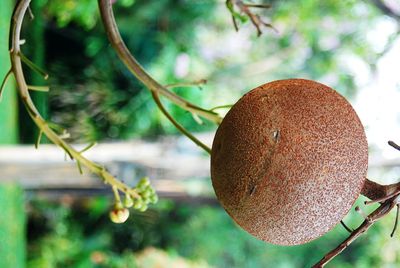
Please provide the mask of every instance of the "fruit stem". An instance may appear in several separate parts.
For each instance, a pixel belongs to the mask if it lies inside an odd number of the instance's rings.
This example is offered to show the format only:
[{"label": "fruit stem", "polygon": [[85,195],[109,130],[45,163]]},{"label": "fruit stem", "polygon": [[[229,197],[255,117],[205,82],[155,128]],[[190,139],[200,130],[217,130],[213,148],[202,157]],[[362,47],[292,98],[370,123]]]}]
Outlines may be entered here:
[{"label": "fruit stem", "polygon": [[365,181],[364,185],[361,191],[361,195],[362,195],[370,199],[372,201],[367,201],[366,204],[369,204],[378,202],[382,202],[392,197],[392,196],[397,194],[397,193],[400,189],[400,182],[392,184],[386,185],[382,185],[366,178]]},{"label": "fruit stem", "polygon": [[342,252],[354,241],[361,235],[367,231],[373,224],[381,218],[387,215],[398,203],[398,196],[392,198],[387,200],[383,203],[375,210],[370,214],[369,214],[360,226],[356,229],[338,246],[325,255],[320,261],[312,267],[315,268],[323,267],[331,260]]}]

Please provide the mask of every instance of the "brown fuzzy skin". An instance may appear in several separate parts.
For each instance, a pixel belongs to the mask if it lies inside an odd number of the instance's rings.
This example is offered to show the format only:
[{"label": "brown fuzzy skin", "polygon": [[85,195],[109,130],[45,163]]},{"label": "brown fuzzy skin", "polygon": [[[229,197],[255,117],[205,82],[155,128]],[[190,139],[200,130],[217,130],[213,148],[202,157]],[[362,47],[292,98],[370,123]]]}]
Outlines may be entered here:
[{"label": "brown fuzzy skin", "polygon": [[363,127],[357,115],[349,103],[334,90],[322,84],[312,81],[300,79],[289,79],[271,82],[254,89],[242,97],[230,110],[219,127],[212,146],[211,165],[211,174],[213,186],[219,201],[231,217],[244,229],[258,238],[274,244],[285,245],[294,245],[308,242],[326,233],[338,223],[348,212],[358,196],[364,183],[368,164],[368,146]]}]

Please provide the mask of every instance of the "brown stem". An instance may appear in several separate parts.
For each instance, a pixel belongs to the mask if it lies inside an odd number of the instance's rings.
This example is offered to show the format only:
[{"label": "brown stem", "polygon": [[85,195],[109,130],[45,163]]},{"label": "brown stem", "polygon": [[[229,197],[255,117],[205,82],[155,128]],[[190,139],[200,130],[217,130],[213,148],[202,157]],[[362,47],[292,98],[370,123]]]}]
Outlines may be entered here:
[{"label": "brown stem", "polygon": [[[253,12],[249,9],[254,7],[261,8],[268,8],[272,7],[270,5],[262,4],[246,4],[241,0],[227,0],[232,6],[234,5],[243,13],[249,18],[252,24],[253,24],[257,31],[257,35],[259,36],[262,34],[261,27],[264,26],[270,28],[276,32],[278,31],[273,27],[273,25],[272,24],[264,22],[259,15],[253,13]],[[238,27],[234,16],[232,13],[232,16],[234,24],[236,31],[238,30]]]},{"label": "brown stem", "polygon": [[367,178],[366,177],[364,185],[361,191],[361,194],[366,197],[372,200],[374,200],[382,197],[386,195],[386,188],[385,186],[372,181]]},{"label": "brown stem", "polygon": [[393,184],[387,185],[382,185],[372,181],[366,178],[365,183],[362,189],[361,194],[370,199],[376,202],[380,203],[380,206],[365,218],[364,222],[356,229],[339,245],[335,248],[329,252],[317,263],[312,267],[324,267],[326,264],[343,251],[355,240],[361,235],[367,231],[373,224],[381,218],[388,214],[395,206],[399,204],[399,199],[400,191],[399,193],[400,183]]},{"label": "brown stem", "polygon": [[269,4],[244,4],[248,7],[257,8],[265,8],[265,9],[273,7]]},{"label": "brown stem", "polygon": [[397,202],[397,197],[395,197],[386,201],[382,204],[374,211],[370,214],[368,216],[360,226],[352,232],[348,238],[347,238],[338,246],[325,255],[320,261],[313,266],[314,268],[323,267],[330,261],[335,257],[343,251],[355,240],[361,235],[367,231],[373,224],[381,218],[388,214],[396,205],[398,201]]},{"label": "brown stem", "polygon": [[371,200],[380,200],[379,202],[385,201],[385,198],[389,197],[390,198],[393,193],[397,192],[400,188],[400,183],[391,184],[387,185],[382,185],[378,183],[372,181],[367,178],[366,177],[364,185],[361,191],[361,195],[365,196]]},{"label": "brown stem", "polygon": [[399,150],[400,152],[400,146],[393,141],[388,141],[388,144],[397,150]]},{"label": "brown stem", "polygon": [[156,92],[152,92],[152,96],[155,102],[161,111],[172,123],[177,129],[183,133],[188,137],[195,143],[199,146],[209,154],[211,155],[211,149],[206,145],[199,140],[182,126],[170,115],[161,102],[157,93]]},{"label": "brown stem", "polygon": [[393,236],[396,231],[398,223],[399,218],[399,214],[400,206],[398,203],[397,205],[396,214],[394,226],[392,231],[390,235],[392,238]]}]

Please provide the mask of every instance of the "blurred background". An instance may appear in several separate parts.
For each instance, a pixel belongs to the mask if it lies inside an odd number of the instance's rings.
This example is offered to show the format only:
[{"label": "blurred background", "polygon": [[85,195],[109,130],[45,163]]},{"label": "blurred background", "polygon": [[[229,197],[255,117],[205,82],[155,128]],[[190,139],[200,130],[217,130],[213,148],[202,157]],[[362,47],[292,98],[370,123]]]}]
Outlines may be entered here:
[{"label": "blurred background", "polygon": [[[63,151],[47,143],[33,149],[38,132],[18,99],[13,78],[6,87],[0,109],[0,267],[308,267],[349,235],[340,225],[321,238],[307,244],[293,247],[284,247],[267,244],[254,238],[235,225],[215,199],[209,176],[209,158],[198,148],[182,137],[156,107],[149,93],[120,62],[110,46],[100,21],[96,0],[33,0],[31,6],[35,20],[26,17],[22,36],[26,41],[22,48],[26,55],[51,75],[48,82],[26,68],[29,84],[50,86],[50,93],[32,93],[35,103],[43,116],[71,132],[70,142],[82,147],[96,140],[100,144],[86,154],[92,160],[103,163],[117,176],[130,184],[145,174],[150,177],[160,196],[160,202],[143,213],[135,212],[125,224],[117,225],[109,221],[108,212],[113,203],[110,190],[88,172],[80,175],[74,163],[65,161]],[[230,14],[222,0],[161,0],[155,1],[133,0],[117,0],[114,5],[115,15],[122,35],[130,50],[153,76],[166,84],[207,80],[207,85],[172,89],[180,95],[206,108],[233,103],[245,92],[268,81],[296,77],[316,80],[336,89],[352,103],[365,127],[370,148],[369,178],[381,183],[398,182],[400,169],[400,153],[386,144],[388,140],[400,141],[400,76],[400,2],[396,0],[328,0],[268,1],[273,7],[268,10],[254,10],[267,22],[271,23],[279,32],[264,27],[262,37],[257,37],[255,28],[249,23],[241,24],[239,32],[235,32]],[[395,216],[393,212],[374,226],[331,263],[328,267],[400,267],[400,232],[390,238]],[[14,0],[2,0],[0,18],[0,78],[9,70],[8,43],[9,22],[14,4]],[[210,145],[216,126],[210,123],[198,124],[191,115],[166,101],[165,105],[175,118]],[[352,210],[344,220],[351,228],[356,228],[364,219]],[[361,196],[357,202],[366,212],[373,211],[374,206],[365,207]]]}]

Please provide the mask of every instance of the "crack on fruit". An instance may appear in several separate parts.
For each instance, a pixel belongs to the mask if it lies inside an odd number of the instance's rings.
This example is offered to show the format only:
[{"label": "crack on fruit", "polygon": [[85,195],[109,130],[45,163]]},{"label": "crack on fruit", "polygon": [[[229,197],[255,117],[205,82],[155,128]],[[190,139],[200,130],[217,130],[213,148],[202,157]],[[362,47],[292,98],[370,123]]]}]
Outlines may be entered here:
[{"label": "crack on fruit", "polygon": [[254,180],[255,181],[253,185],[250,184],[249,187],[250,188],[249,195],[246,197],[249,197],[253,195],[257,187],[266,177],[272,164],[272,159],[276,149],[277,143],[279,141],[280,137],[280,130],[278,129],[273,132],[273,137],[275,142],[276,143],[271,146],[269,151],[267,153],[263,158],[265,159]]},{"label": "crack on fruit", "polygon": [[273,133],[273,138],[275,142],[278,142],[280,137],[280,131],[279,130],[275,130]]},{"label": "crack on fruit", "polygon": [[250,187],[250,191],[249,195],[252,196],[254,194],[257,187],[257,185],[254,185]]}]

